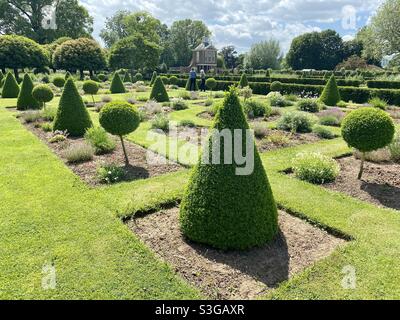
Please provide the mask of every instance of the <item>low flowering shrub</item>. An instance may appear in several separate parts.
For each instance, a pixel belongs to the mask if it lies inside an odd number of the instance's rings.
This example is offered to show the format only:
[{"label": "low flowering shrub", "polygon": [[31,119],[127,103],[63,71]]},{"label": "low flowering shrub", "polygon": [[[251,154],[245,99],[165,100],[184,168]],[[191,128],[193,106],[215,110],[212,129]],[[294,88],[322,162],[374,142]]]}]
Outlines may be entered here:
[{"label": "low flowering shrub", "polygon": [[302,180],[315,184],[320,184],[329,183],[335,181],[340,172],[340,167],[338,163],[333,159],[325,156],[319,153],[299,153],[293,161],[293,170],[296,177]]},{"label": "low flowering shrub", "polygon": [[64,156],[67,160],[68,163],[79,163],[88,161],[92,160],[95,152],[94,148],[90,145],[86,143],[78,143],[80,144],[73,145],[67,148],[64,152]]},{"label": "low flowering shrub", "polygon": [[312,132],[312,127],[316,124],[318,120],[316,116],[304,112],[296,111],[294,112],[287,113],[282,116],[278,122],[277,127],[279,130],[289,131],[293,133],[308,133]]},{"label": "low flowering shrub", "polygon": [[125,177],[125,173],[124,169],[115,164],[107,164],[102,166],[97,169],[97,175],[100,182],[106,184],[112,184],[117,183],[123,181]]}]

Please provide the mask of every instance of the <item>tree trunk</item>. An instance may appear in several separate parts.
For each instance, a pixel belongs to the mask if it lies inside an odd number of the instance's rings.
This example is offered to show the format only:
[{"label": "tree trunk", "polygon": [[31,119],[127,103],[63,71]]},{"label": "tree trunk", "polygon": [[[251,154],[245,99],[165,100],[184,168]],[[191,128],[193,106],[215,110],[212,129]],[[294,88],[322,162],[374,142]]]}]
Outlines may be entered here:
[{"label": "tree trunk", "polygon": [[1,69],[4,75],[6,75],[6,68],[4,67]]},{"label": "tree trunk", "polygon": [[366,156],[365,152],[363,152],[361,158],[361,162],[360,169],[358,177],[359,180],[361,180],[363,175],[365,160]]},{"label": "tree trunk", "polygon": [[19,79],[19,72],[17,68],[14,69],[14,73],[17,83]]},{"label": "tree trunk", "polygon": [[80,80],[84,80],[84,71],[83,70],[79,70],[80,74]]},{"label": "tree trunk", "polygon": [[90,78],[92,79],[94,74],[93,71],[94,70],[89,70],[90,74]]},{"label": "tree trunk", "polygon": [[125,165],[127,166],[129,165],[129,161],[125,146],[124,141],[122,136],[120,136],[120,138],[124,154],[125,160]]}]

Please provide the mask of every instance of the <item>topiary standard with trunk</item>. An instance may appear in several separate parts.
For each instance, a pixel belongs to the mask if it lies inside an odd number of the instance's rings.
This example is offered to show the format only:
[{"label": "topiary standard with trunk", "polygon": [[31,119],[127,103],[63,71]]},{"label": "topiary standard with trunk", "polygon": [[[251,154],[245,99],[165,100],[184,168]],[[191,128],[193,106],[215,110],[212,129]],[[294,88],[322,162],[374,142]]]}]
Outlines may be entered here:
[{"label": "topiary standard with trunk", "polygon": [[73,80],[70,77],[66,82],[59,104],[58,110],[54,122],[54,131],[58,130],[63,131],[67,130],[70,136],[77,137],[85,136],[84,135],[87,129],[93,126],[89,113],[86,108],[84,103],[77,89]]},{"label": "topiary standard with trunk", "polygon": [[[180,216],[181,230],[186,237],[193,241],[225,250],[229,249],[242,250],[264,245],[274,239],[278,232],[278,217],[277,208],[267,176],[257,149],[254,145],[253,135],[251,133],[251,154],[254,159],[254,169],[247,175],[238,175],[237,169],[245,167],[233,160],[232,164],[224,163],[225,156],[231,155],[234,160],[233,149],[226,154],[223,142],[218,148],[212,148],[218,144],[211,134],[200,161],[194,168],[181,205]],[[231,88],[225,97],[223,106],[219,108],[212,129],[220,133],[225,130],[233,135],[235,130],[240,129],[239,136],[245,137],[249,127],[235,88]],[[246,150],[246,139],[235,140],[235,147],[242,145],[242,151]],[[221,165],[212,161],[208,164],[205,158],[212,159],[214,155],[218,160],[218,153]],[[251,159],[248,153],[246,159]]]},{"label": "topiary standard with trunk", "polygon": [[245,73],[243,73],[240,80],[239,85],[241,88],[245,88],[245,87],[249,86],[248,80],[247,77]]},{"label": "topiary standard with trunk", "polygon": [[336,106],[339,101],[340,103],[341,99],[341,98],[337,84],[336,79],[334,75],[332,75],[328,81],[321,95],[320,100],[323,103],[328,106]]},{"label": "topiary standard with trunk", "polygon": [[152,90],[150,96],[150,100],[154,100],[161,103],[163,102],[167,102],[169,101],[169,97],[164,85],[164,84],[160,77],[157,77],[153,85]]},{"label": "topiary standard with trunk", "polygon": [[14,76],[11,72],[8,72],[4,81],[2,92],[2,98],[17,98],[19,94],[20,90],[20,88]]},{"label": "topiary standard with trunk", "polygon": [[113,77],[110,88],[110,90],[112,94],[125,93],[126,91],[126,90],[122,81],[118,73],[116,72]]},{"label": "topiary standard with trunk", "polygon": [[82,88],[85,94],[87,94],[91,95],[93,103],[93,105],[97,104],[95,103],[94,94],[95,96],[98,92],[100,88],[99,84],[96,82],[92,80],[86,80],[83,84]]},{"label": "topiary standard with trunk", "polygon": [[54,97],[54,94],[50,86],[49,86],[45,84],[43,84],[35,86],[32,92],[32,96],[37,100],[44,109],[46,108],[46,103],[51,101]]},{"label": "topiary standard with trunk", "polygon": [[393,120],[387,113],[380,109],[368,107],[369,108],[361,108],[352,112],[343,120],[342,127],[342,136],[349,146],[359,150],[362,154],[360,169],[358,179],[362,179],[363,172],[366,155],[367,152],[371,152],[388,146],[393,140],[395,133],[395,126]]},{"label": "topiary standard with trunk", "polygon": [[107,104],[102,108],[99,117],[99,121],[102,127],[108,132],[113,135],[119,136],[120,138],[124,154],[125,160],[126,165],[129,165],[129,159],[126,150],[123,137],[135,131],[139,127],[140,123],[140,116],[136,108],[130,104],[126,102],[122,101],[115,101]]},{"label": "topiary standard with trunk", "polygon": [[40,103],[33,97],[32,93],[34,86],[32,81],[29,75],[25,73],[18,98],[17,105],[17,110],[38,109],[40,109]]}]

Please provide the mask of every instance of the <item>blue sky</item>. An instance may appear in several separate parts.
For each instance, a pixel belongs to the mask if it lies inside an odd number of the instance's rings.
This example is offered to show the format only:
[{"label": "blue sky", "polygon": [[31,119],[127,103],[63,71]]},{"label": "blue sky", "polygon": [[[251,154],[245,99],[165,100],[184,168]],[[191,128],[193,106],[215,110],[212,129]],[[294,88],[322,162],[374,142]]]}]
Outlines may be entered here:
[{"label": "blue sky", "polygon": [[88,8],[90,13],[95,19],[95,34],[96,38],[104,25],[105,19],[120,9],[135,11],[140,10],[148,11],[163,22],[169,25],[176,20],[188,18],[201,20],[205,22],[213,33],[213,41],[217,47],[234,44],[241,53],[247,51],[253,43],[272,38],[278,39],[285,53],[288,49],[292,39],[302,33],[330,28],[336,30],[346,39],[351,39],[359,28],[365,25],[383,0],[238,0],[123,0],[81,0],[82,4]]}]

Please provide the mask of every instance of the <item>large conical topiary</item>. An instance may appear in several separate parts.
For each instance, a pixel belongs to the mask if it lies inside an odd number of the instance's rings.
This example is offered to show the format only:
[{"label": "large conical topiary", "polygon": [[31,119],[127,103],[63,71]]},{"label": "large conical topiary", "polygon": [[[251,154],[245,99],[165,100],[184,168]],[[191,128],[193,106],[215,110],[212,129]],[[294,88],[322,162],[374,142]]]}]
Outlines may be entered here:
[{"label": "large conical topiary", "polygon": [[320,98],[321,102],[328,106],[336,106],[338,102],[342,101],[341,100],[341,97],[339,91],[336,80],[334,75],[332,75],[330,79],[328,81],[324,89]]},{"label": "large conical topiary", "polygon": [[54,122],[54,130],[59,130],[63,131],[67,130],[70,135],[75,137],[79,137],[83,136],[88,128],[92,127],[92,122],[90,116],[78,91],[72,78],[69,78],[66,82],[59,104],[59,106]]},{"label": "large conical topiary", "polygon": [[29,75],[25,73],[23,80],[17,103],[17,109],[20,110],[34,109],[38,109],[40,108],[40,104],[37,100],[36,101],[32,95],[32,91],[34,87],[33,83]]},{"label": "large conical topiary", "polygon": [[160,77],[157,77],[152,88],[152,90],[150,96],[150,100],[154,100],[161,103],[163,102],[167,102],[169,101],[169,97],[164,85],[164,84]]},{"label": "large conical topiary", "polygon": [[245,88],[245,87],[249,86],[249,85],[247,77],[245,73],[243,73],[241,77],[241,79],[239,85],[241,88]]},{"label": "large conical topiary", "polygon": [[[223,143],[221,143],[219,157],[221,164],[207,164],[204,155],[209,155],[208,159],[213,159],[214,152],[213,147],[213,139],[211,134],[208,143],[208,147],[203,152],[202,161],[194,168],[186,191],[181,206],[180,216],[181,230],[186,237],[196,242],[213,246],[219,249],[247,249],[266,244],[274,238],[278,231],[278,218],[277,209],[269,182],[253,139],[251,141],[253,149],[246,157],[251,164],[250,154],[254,156],[254,170],[247,175],[239,175],[236,169],[245,167],[233,160],[233,164],[224,164],[225,152]],[[233,135],[235,129],[241,129],[242,135],[245,136],[249,126],[240,103],[236,89],[231,88],[224,101],[223,106],[219,108],[213,126],[217,133],[226,129]],[[246,148],[246,138],[241,141],[236,139],[234,144],[236,148],[241,145],[243,153]],[[234,160],[234,149],[231,154]]]},{"label": "large conical topiary", "polygon": [[113,77],[111,84],[110,90],[112,94],[125,93],[126,91],[126,90],[122,81],[118,73],[116,72]]},{"label": "large conical topiary", "polygon": [[19,94],[20,90],[19,86],[14,76],[11,72],[8,72],[5,79],[2,91],[2,98],[17,98]]},{"label": "large conical topiary", "polygon": [[158,72],[154,71],[151,79],[150,86],[154,86],[153,85],[157,77],[157,73]]}]

